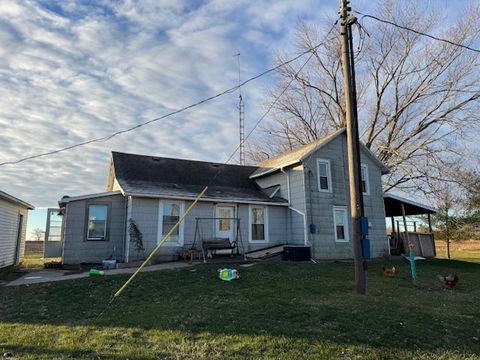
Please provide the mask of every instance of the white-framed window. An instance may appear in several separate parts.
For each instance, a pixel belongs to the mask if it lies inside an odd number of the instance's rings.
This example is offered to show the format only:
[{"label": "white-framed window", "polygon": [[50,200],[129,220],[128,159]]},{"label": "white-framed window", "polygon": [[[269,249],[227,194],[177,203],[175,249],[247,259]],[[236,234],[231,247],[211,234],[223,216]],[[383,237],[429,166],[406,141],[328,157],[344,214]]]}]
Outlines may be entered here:
[{"label": "white-framed window", "polygon": [[331,173],[330,160],[324,159],[317,159],[317,170],[318,188],[320,192],[332,192],[332,184]]},{"label": "white-framed window", "polygon": [[269,241],[268,236],[268,208],[263,206],[255,206],[251,205],[249,208],[249,243],[266,243]]},{"label": "white-framed window", "polygon": [[349,227],[348,214],[347,207],[343,206],[334,206],[333,209],[334,220],[334,224],[335,242],[350,242],[349,233]]},{"label": "white-framed window", "polygon": [[368,169],[368,165],[366,164],[361,164],[361,178],[362,190],[364,195],[369,195],[370,193],[369,178]]},{"label": "white-framed window", "polygon": [[[159,200],[159,215],[158,228],[157,245],[164,237],[176,224],[184,213],[184,201],[163,200]],[[164,244],[164,246],[184,246],[184,223],[182,222],[173,232],[170,236],[168,240]]]},{"label": "white-framed window", "polygon": [[108,208],[109,208],[107,204],[89,204],[88,207],[87,233],[87,240],[98,241],[103,241],[107,239],[108,215]]}]

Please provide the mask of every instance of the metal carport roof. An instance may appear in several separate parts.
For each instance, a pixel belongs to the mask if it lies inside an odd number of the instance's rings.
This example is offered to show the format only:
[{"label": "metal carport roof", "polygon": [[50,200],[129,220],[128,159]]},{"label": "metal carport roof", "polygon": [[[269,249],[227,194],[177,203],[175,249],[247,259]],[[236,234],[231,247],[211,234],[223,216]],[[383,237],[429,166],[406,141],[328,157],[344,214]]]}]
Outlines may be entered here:
[{"label": "metal carport roof", "polygon": [[437,212],[435,208],[415,202],[411,200],[389,193],[384,193],[384,201],[386,217],[398,216],[402,216],[401,204],[404,203],[405,213],[406,216],[412,215],[433,214]]}]

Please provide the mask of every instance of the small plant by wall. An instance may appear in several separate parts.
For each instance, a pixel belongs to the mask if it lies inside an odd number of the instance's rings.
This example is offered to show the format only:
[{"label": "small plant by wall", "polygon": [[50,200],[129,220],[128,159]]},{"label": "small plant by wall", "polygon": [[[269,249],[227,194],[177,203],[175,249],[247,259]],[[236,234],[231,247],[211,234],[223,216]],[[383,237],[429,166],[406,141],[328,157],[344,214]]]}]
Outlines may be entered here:
[{"label": "small plant by wall", "polygon": [[135,251],[137,255],[137,259],[142,258],[144,257],[144,253],[145,249],[143,243],[143,235],[139,228],[137,224],[134,220],[130,218],[129,221],[129,231],[130,241],[133,245]]}]

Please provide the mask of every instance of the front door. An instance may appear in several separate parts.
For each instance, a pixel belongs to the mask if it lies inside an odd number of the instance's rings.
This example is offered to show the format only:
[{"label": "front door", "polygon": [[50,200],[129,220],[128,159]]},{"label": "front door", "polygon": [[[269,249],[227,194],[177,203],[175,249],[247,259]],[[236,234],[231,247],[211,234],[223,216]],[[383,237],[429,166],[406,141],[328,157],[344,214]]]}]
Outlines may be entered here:
[{"label": "front door", "polygon": [[18,265],[20,260],[20,251],[22,239],[23,231],[23,215],[19,214],[17,230],[17,234],[15,251],[14,258],[14,265]]},{"label": "front door", "polygon": [[62,238],[63,220],[63,216],[59,215],[59,209],[49,208],[47,214],[47,218],[45,235],[44,248],[44,258],[48,258],[61,257],[63,244]]},{"label": "front door", "polygon": [[215,222],[215,237],[222,238],[228,238],[232,243],[234,240],[234,236],[235,220],[234,222],[235,214],[235,206],[225,206],[221,205],[216,207]]}]

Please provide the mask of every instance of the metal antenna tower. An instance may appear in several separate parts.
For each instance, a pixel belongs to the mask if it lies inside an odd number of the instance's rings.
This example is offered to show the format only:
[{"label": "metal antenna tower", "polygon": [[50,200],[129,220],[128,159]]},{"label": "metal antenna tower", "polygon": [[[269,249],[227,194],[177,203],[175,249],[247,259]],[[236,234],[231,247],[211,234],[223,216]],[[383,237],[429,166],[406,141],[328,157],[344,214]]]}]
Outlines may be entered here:
[{"label": "metal antenna tower", "polygon": [[[241,91],[241,87],[239,87],[239,103],[238,107],[239,111],[239,155],[240,165],[245,165],[245,143],[244,145],[245,139],[245,117],[244,104]],[[239,86],[241,83],[241,79],[240,56],[240,52],[235,55],[238,61],[238,80]]]}]

